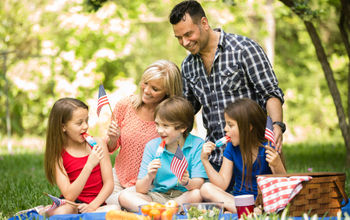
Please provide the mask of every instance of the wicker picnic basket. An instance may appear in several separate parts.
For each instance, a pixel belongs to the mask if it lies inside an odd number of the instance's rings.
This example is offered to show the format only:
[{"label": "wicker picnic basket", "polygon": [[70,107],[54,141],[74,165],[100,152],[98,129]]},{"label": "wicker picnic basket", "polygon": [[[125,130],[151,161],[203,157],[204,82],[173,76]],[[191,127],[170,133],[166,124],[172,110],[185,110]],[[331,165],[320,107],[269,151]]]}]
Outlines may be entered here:
[{"label": "wicker picnic basket", "polygon": [[[345,181],[346,177],[345,173],[331,172],[317,172],[315,173],[297,173],[283,174],[261,175],[259,176],[278,177],[305,176],[312,176],[312,180],[302,183],[303,187],[301,191],[291,200],[288,213],[288,216],[301,216],[305,213],[312,215],[316,214],[319,216],[336,216],[338,211],[340,211],[342,206],[345,206],[348,202],[348,198],[344,190],[345,186]],[[256,201],[256,205],[262,204],[262,197],[260,189],[258,189],[258,196]],[[342,205],[343,198],[345,200],[345,204]]]}]

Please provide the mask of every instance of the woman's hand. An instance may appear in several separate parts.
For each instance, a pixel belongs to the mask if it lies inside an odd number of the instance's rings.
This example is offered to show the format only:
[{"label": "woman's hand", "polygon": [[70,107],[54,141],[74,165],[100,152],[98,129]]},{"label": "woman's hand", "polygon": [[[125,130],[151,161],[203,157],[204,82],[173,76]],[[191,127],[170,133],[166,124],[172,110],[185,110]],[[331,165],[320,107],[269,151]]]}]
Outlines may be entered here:
[{"label": "woman's hand", "polygon": [[120,137],[120,129],[116,121],[112,120],[111,124],[109,126],[107,133],[107,144],[109,148],[115,147],[119,137]]},{"label": "woman's hand", "polygon": [[201,160],[203,161],[207,161],[209,156],[211,153],[215,148],[216,147],[214,143],[209,141],[209,142],[204,143],[202,149],[201,156]]},{"label": "woman's hand", "polygon": [[100,163],[101,160],[104,156],[102,146],[101,148],[98,144],[96,145],[95,145],[91,151],[87,161],[86,165],[90,166],[91,169],[93,169],[96,165]]},{"label": "woman's hand", "polygon": [[159,167],[160,169],[161,165],[160,159],[154,159],[154,160],[150,162],[147,168],[148,172],[147,174],[150,178],[154,179],[158,170]]}]

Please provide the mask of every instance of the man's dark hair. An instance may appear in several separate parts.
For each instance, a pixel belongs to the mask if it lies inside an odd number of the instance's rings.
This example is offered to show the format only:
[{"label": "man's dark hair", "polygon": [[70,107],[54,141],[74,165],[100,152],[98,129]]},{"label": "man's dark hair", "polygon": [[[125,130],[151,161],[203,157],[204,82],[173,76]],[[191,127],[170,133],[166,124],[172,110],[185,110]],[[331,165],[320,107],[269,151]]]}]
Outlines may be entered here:
[{"label": "man's dark hair", "polygon": [[197,1],[193,0],[186,0],[176,5],[172,10],[169,16],[169,20],[172,25],[174,25],[180,22],[180,20],[184,17],[186,13],[188,13],[192,19],[193,23],[199,24],[201,18],[206,16],[204,11],[202,7]]}]

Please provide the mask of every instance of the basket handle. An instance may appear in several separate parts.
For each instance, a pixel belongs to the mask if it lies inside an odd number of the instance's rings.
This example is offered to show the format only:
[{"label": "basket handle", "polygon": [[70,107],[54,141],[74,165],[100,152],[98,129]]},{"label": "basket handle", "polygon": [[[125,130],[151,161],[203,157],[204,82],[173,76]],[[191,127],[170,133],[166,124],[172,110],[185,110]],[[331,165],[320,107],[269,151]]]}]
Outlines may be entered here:
[{"label": "basket handle", "polygon": [[345,191],[344,191],[343,187],[341,187],[340,183],[338,181],[334,180],[333,181],[337,187],[340,192],[342,196],[345,200],[345,204],[340,206],[343,207],[349,202],[348,199],[348,198]]}]

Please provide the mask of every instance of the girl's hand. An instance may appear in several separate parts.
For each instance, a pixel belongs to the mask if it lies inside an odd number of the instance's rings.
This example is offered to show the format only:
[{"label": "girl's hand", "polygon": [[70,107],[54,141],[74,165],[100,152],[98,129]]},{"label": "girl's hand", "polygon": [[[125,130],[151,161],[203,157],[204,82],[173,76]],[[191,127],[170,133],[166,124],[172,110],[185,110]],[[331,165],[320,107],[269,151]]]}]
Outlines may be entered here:
[{"label": "girl's hand", "polygon": [[112,120],[112,121],[108,129],[107,133],[108,141],[108,145],[112,146],[116,146],[115,145],[120,135],[120,129],[116,121]]},{"label": "girl's hand", "polygon": [[154,159],[154,160],[150,162],[147,169],[148,169],[148,174],[152,179],[155,178],[158,168],[162,167],[161,166],[161,164],[160,159]]},{"label": "girl's hand", "polygon": [[282,164],[282,161],[278,152],[278,151],[273,148],[269,146],[264,146],[266,150],[266,160],[271,168],[275,168]]},{"label": "girl's hand", "polygon": [[94,212],[96,209],[90,206],[92,205],[89,204],[83,203],[78,206],[78,210],[81,214],[82,213]]},{"label": "girl's hand", "polygon": [[186,169],[183,175],[182,180],[178,182],[182,185],[187,185],[190,178],[189,177],[189,173]]},{"label": "girl's hand", "polygon": [[207,161],[209,156],[211,153],[215,148],[216,147],[214,143],[209,141],[209,142],[204,143],[202,149],[201,156],[201,160],[203,161]]},{"label": "girl's hand", "polygon": [[93,169],[98,163],[99,165],[99,163],[104,156],[102,147],[100,147],[97,143],[96,147],[95,145],[91,151],[86,164],[90,166]]}]

